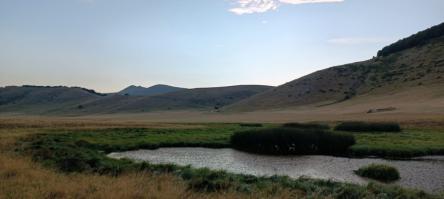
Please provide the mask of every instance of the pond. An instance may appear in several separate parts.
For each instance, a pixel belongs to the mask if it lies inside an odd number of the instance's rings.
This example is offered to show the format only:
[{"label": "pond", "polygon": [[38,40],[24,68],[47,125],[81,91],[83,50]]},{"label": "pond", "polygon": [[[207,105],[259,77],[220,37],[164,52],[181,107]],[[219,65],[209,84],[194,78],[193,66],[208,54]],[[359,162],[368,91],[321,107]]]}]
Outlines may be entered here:
[{"label": "pond", "polygon": [[284,175],[294,178],[305,177],[320,179],[328,179],[341,182],[346,182],[360,184],[367,184],[370,180],[357,176],[352,172],[363,166],[373,163],[378,163],[387,164],[396,167],[399,171],[402,178],[398,181],[393,183],[404,187],[421,189],[422,190],[433,193],[444,191],[444,156],[425,157],[412,160],[394,160],[374,159],[370,158],[360,159],[326,156],[269,156],[246,153],[232,149],[187,148],[162,148],[155,150],[142,150],[112,153],[107,156],[114,158],[127,158],[139,161],[147,161],[154,164],[171,163],[184,166],[189,165],[196,168],[209,168],[215,170],[223,170],[234,173],[249,174],[259,176]]}]

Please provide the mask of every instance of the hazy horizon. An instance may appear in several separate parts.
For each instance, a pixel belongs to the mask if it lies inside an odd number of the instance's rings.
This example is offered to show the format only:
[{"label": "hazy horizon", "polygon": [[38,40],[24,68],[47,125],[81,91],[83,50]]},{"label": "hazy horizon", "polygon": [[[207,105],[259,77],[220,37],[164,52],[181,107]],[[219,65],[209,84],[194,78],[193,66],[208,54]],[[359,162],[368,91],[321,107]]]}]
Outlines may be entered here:
[{"label": "hazy horizon", "polygon": [[277,86],[323,68],[369,59],[381,48],[391,43],[444,21],[444,0],[377,0],[371,1],[355,0],[299,0],[197,0],[192,3],[176,0],[154,1],[131,0],[122,2],[117,0],[72,0],[60,1],[50,0],[32,1],[0,1],[0,42],[3,47],[0,51],[0,86],[19,85],[79,86],[102,92],[116,92],[130,85],[150,86],[160,84],[189,88],[255,84]]}]

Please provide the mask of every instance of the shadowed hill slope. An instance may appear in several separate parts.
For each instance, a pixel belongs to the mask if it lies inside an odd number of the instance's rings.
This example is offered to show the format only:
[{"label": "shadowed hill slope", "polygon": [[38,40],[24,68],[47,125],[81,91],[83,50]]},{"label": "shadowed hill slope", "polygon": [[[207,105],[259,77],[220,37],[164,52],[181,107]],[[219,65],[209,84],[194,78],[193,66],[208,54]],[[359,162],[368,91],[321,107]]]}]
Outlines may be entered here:
[{"label": "shadowed hill slope", "polygon": [[92,90],[76,87],[66,87],[60,86],[54,87],[32,86],[7,86],[9,87],[0,88],[0,112],[51,112],[76,106],[80,103],[97,100],[105,96]]},{"label": "shadowed hill slope", "polygon": [[[367,61],[359,62],[330,68],[313,73],[290,82],[263,93],[229,106],[225,110],[238,111],[248,111],[272,109],[278,109],[310,105],[317,107],[331,105],[343,102],[364,94],[368,96],[373,94],[382,95],[388,90],[392,91],[404,91],[419,86],[426,87],[440,88],[432,85],[442,84],[444,89],[444,36],[437,37],[436,36],[419,41],[418,45],[412,46],[406,49],[400,49],[386,52],[385,56],[379,56]],[[409,38],[399,41],[404,43],[409,41]],[[435,92],[444,92],[442,89]],[[414,35],[410,38],[415,38],[418,36]],[[427,34],[424,30],[421,34]]]},{"label": "shadowed hill slope", "polygon": [[150,96],[164,94],[178,91],[183,90],[185,90],[185,88],[174,87],[172,86],[159,84],[147,88],[145,87],[139,86],[135,86],[133,85],[126,88],[119,92],[117,93],[121,95],[140,96]]},{"label": "shadowed hill slope", "polygon": [[128,112],[142,112],[166,110],[188,110],[192,109],[197,110],[217,110],[222,107],[250,97],[259,93],[263,92],[272,88],[271,86],[251,85],[243,85],[241,86],[220,87],[208,88],[204,88],[188,89],[165,94],[145,97],[137,97],[116,95],[103,98],[98,100],[83,104],[81,112],[89,113],[105,113]]}]

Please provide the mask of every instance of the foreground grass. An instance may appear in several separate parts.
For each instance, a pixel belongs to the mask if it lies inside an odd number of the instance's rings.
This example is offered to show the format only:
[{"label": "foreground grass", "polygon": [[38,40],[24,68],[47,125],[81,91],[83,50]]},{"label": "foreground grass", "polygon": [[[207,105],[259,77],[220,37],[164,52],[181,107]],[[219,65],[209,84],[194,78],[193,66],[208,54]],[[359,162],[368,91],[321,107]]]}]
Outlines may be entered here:
[{"label": "foreground grass", "polygon": [[102,175],[92,172],[61,172],[53,167],[42,166],[39,162],[33,161],[29,157],[22,154],[17,154],[15,151],[17,141],[26,137],[38,135],[44,132],[52,131],[45,128],[0,128],[0,198],[10,199],[27,198],[102,198],[106,199],[121,198],[299,198],[305,195],[298,190],[293,190],[276,186],[250,193],[243,193],[235,191],[200,192],[190,188],[189,184],[180,177],[173,173],[167,172],[155,172],[148,170],[132,170],[122,171],[118,176],[108,175]]},{"label": "foreground grass", "polygon": [[[238,193],[241,195],[252,195],[260,193],[259,198],[265,198],[278,196],[283,192],[291,193],[292,197],[329,198],[435,198],[423,192],[404,189],[396,186],[389,186],[371,183],[367,186],[362,186],[344,183],[340,183],[322,180],[304,179],[291,179],[287,177],[278,176],[268,177],[259,177],[248,175],[233,174],[222,171],[214,171],[207,169],[195,169],[190,167],[186,167],[173,165],[152,165],[148,163],[137,163],[126,160],[117,160],[108,158],[104,152],[100,150],[100,146],[91,144],[84,141],[81,142],[70,140],[71,136],[78,136],[85,138],[81,133],[67,133],[63,134],[48,134],[32,136],[30,140],[23,142],[24,153],[28,153],[38,161],[43,163],[50,168],[56,168],[67,173],[90,173],[94,175],[99,174],[119,178],[127,173],[168,174],[183,180],[184,186],[193,193],[207,194],[220,193]],[[100,131],[99,135],[104,133]]]},{"label": "foreground grass", "polygon": [[177,176],[169,173],[137,172],[129,172],[123,173],[117,177],[106,175],[101,175],[86,173],[63,173],[50,169],[42,167],[38,164],[26,158],[13,157],[0,153],[0,198],[10,199],[27,198],[45,199],[52,198],[100,198],[107,199],[120,198],[199,198],[282,198],[296,198],[304,196],[301,192],[283,188],[276,187],[276,192],[271,194],[270,190],[260,190],[257,192],[249,194],[231,191],[207,192],[199,192],[189,189],[188,184]]}]

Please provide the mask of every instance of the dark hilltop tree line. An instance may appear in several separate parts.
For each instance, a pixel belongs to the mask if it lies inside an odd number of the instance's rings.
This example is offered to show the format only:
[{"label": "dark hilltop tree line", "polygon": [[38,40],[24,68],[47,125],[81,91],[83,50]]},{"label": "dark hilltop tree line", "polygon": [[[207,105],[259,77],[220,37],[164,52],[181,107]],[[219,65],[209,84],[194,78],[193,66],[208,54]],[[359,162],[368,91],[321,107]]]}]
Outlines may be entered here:
[{"label": "dark hilltop tree line", "polygon": [[100,93],[95,91],[96,90],[90,89],[89,89],[81,87],[75,87],[59,86],[46,86],[30,85],[24,85],[21,87],[26,88],[67,88],[80,89],[84,91],[95,95],[102,96],[107,96],[107,94]]},{"label": "dark hilltop tree line", "polygon": [[384,48],[377,53],[378,57],[383,56],[387,56],[394,53],[407,49],[425,44],[428,40],[439,37],[444,36],[444,23],[440,23],[442,24],[437,25],[413,35],[407,38],[403,39]]}]

